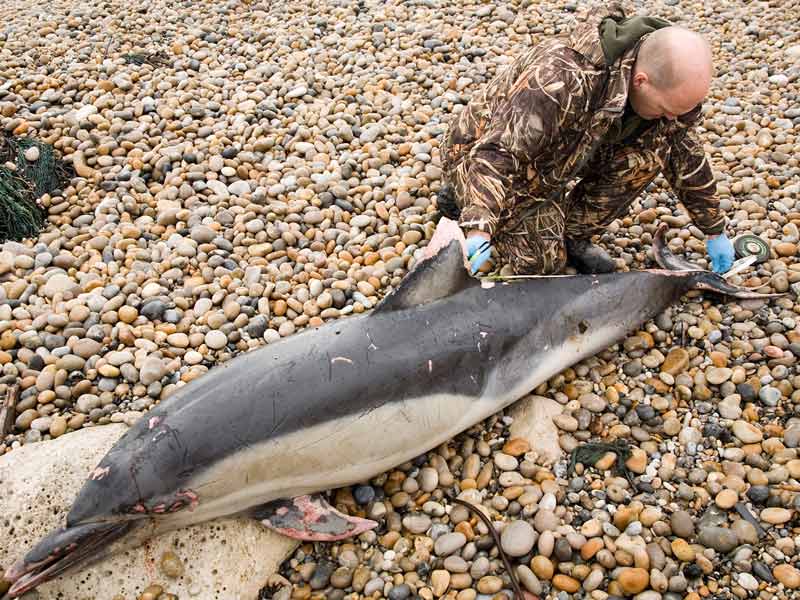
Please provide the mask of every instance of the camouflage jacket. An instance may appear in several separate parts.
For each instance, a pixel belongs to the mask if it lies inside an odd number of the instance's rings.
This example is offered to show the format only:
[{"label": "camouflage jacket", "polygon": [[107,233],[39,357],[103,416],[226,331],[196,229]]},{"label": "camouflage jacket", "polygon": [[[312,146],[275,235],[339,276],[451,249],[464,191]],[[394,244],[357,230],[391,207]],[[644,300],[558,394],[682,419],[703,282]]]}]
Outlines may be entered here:
[{"label": "camouflage jacket", "polygon": [[[513,205],[522,197],[531,202],[531,194],[517,196],[510,190],[528,188],[539,201],[559,201],[565,184],[574,178],[600,144],[619,127],[626,104],[631,73],[642,38],[616,61],[607,66],[600,39],[599,26],[604,18],[624,19],[625,15],[620,4],[611,3],[600,10],[592,8],[577,16],[575,29],[566,37],[545,40],[503,68],[451,123],[442,146],[442,159],[445,182],[453,186],[462,207],[459,222],[464,229],[479,229],[493,234],[498,224],[513,211],[528,208]],[[664,161],[663,174],[697,226],[706,233],[715,234],[723,230],[726,221],[719,209],[714,177],[707,157],[695,131],[702,110],[699,104],[694,110],[674,121],[659,119],[636,139],[648,148],[657,148]]]}]

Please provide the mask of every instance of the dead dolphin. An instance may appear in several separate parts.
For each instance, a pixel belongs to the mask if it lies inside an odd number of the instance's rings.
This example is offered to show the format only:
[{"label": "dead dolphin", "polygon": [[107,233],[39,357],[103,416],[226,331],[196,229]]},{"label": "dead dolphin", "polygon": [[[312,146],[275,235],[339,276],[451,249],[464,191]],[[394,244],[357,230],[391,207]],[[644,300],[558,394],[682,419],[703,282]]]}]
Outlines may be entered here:
[{"label": "dead dolphin", "polygon": [[[303,539],[331,540],[354,535],[376,524],[337,513],[311,494],[364,481],[428,451],[507,406],[564,369],[614,344],[692,289],[705,289],[740,297],[768,297],[730,285],[715,274],[699,270],[652,270],[592,276],[555,276],[486,283],[468,275],[459,241],[452,241],[420,264],[372,311],[312,328],[238,357],[177,390],[131,427],[92,471],[67,515],[65,527],[46,536],[5,572],[13,598],[66,571],[85,566],[108,555],[140,544],[155,534],[224,516],[250,515],[282,533]],[[662,228],[654,240],[655,255],[664,267],[677,262],[664,243]]]}]

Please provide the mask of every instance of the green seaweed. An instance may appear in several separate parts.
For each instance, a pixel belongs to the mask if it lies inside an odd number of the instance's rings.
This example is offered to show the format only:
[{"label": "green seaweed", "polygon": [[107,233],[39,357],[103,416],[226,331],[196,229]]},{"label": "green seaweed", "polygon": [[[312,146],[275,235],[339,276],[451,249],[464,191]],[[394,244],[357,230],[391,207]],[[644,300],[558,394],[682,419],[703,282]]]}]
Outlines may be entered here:
[{"label": "green seaweed", "polygon": [[[47,214],[38,199],[44,194],[48,194],[62,187],[72,174],[64,163],[57,159],[52,146],[35,139],[27,137],[12,137],[0,132],[0,243],[10,240],[17,241],[27,238],[38,236],[44,226]],[[26,161],[25,152],[32,147],[39,149],[39,158],[35,161]],[[7,163],[12,163],[16,168],[9,168]]]}]

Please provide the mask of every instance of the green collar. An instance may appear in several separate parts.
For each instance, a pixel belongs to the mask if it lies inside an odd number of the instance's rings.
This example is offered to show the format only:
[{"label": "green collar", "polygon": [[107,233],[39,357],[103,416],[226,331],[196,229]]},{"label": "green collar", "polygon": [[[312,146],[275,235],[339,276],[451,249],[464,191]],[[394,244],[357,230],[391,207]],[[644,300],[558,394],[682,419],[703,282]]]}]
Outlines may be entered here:
[{"label": "green collar", "polygon": [[600,41],[607,64],[612,64],[617,60],[643,36],[656,30],[671,25],[668,21],[656,17],[636,16],[617,21],[609,16],[600,23]]}]

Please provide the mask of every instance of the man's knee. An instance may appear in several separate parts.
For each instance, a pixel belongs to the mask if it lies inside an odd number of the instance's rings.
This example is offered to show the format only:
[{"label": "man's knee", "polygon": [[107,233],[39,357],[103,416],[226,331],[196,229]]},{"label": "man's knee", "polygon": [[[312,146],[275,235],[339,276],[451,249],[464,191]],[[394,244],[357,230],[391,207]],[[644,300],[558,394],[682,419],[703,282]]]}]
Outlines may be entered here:
[{"label": "man's knee", "polygon": [[567,254],[563,240],[559,241],[549,241],[545,244],[538,243],[534,240],[525,240],[529,243],[514,244],[501,242],[497,244],[497,249],[501,262],[507,264],[515,275],[549,275],[558,274],[564,271],[567,261]]}]

